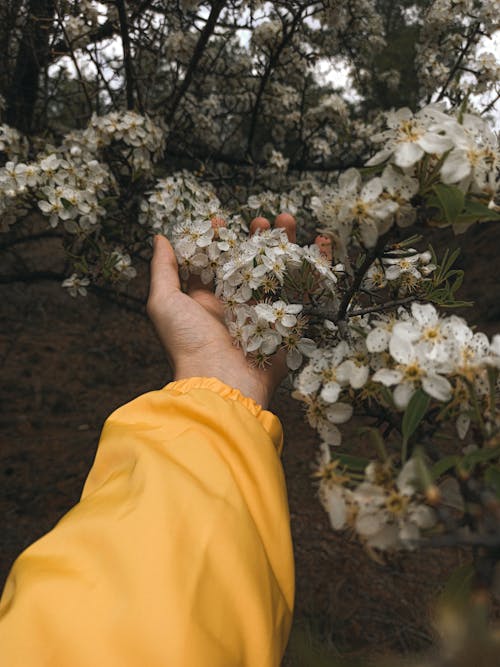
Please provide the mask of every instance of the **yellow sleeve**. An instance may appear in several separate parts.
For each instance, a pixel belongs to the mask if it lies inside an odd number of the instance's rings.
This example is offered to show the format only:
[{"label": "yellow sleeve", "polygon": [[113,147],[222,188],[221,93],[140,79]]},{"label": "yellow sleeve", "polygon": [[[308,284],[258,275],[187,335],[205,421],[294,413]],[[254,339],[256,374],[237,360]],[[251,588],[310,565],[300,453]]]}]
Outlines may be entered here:
[{"label": "yellow sleeve", "polygon": [[98,450],[80,501],[52,530],[22,553],[12,568],[0,602],[0,665],[4,667],[263,667],[279,665],[289,635],[294,593],[294,573],[286,490],[279,455],[282,444],[281,425],[276,417],[214,378],[193,378],[169,384],[162,390],[145,394],[114,412],[105,423]]}]

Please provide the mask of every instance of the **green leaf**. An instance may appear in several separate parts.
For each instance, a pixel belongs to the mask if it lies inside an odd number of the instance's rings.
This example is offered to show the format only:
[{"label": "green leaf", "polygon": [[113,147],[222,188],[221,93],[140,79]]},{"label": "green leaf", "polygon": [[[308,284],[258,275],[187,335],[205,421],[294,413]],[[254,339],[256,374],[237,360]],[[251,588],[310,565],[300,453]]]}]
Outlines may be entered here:
[{"label": "green leaf", "polygon": [[70,201],[63,197],[61,197],[60,200],[66,210],[67,209],[72,208],[73,206]]},{"label": "green leaf", "polygon": [[379,393],[381,397],[391,409],[395,407],[393,396],[392,393],[389,388],[383,385],[380,385],[378,389],[379,389]]},{"label": "green leaf", "polygon": [[421,389],[419,389],[413,395],[405,411],[402,422],[402,433],[403,439],[407,442],[413,434],[424,416],[428,408],[430,400],[430,396]]},{"label": "green leaf", "polygon": [[383,461],[387,461],[389,457],[386,449],[384,440],[379,429],[374,427],[363,427],[359,429],[359,435],[367,434],[370,438],[371,442]]},{"label": "green leaf", "polygon": [[494,491],[497,498],[500,498],[500,467],[493,465],[488,467],[485,473],[485,480],[487,485],[491,487]]},{"label": "green leaf", "polygon": [[460,460],[460,457],[456,455],[449,455],[441,459],[434,464],[431,469],[431,474],[434,480],[440,477],[441,475],[457,465]]},{"label": "green leaf", "polygon": [[480,463],[484,463],[493,459],[500,458],[500,446],[498,446],[494,448],[484,448],[473,451],[466,455],[462,459],[461,464],[464,468],[469,469]]},{"label": "green leaf", "polygon": [[459,223],[468,223],[478,221],[493,221],[500,220],[500,213],[497,212],[489,208],[485,205],[477,201],[469,200],[465,204],[465,206],[455,221]]},{"label": "green leaf", "polygon": [[366,458],[362,457],[358,457],[347,454],[335,454],[334,458],[340,461],[342,465],[353,471],[364,471],[370,462],[370,460]]},{"label": "green leaf", "polygon": [[456,186],[440,184],[433,185],[433,190],[435,193],[439,202],[440,207],[446,220],[450,223],[454,223],[464,208],[465,200],[464,193]]}]

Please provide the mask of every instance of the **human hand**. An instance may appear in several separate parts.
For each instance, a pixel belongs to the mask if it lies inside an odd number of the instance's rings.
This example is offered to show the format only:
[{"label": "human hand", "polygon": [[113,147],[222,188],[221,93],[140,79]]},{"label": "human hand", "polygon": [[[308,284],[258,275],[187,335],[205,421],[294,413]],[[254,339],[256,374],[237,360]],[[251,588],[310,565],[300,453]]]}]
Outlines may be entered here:
[{"label": "human hand", "polygon": [[[151,267],[150,291],[146,309],[165,350],[176,380],[192,377],[214,377],[239,390],[266,409],[274,391],[287,373],[284,351],[280,351],[272,357],[271,363],[265,368],[253,367],[242,350],[236,346],[224,322],[223,305],[208,286],[204,286],[196,276],[190,281],[187,294],[181,291],[178,267],[173,248],[165,237],[156,235]],[[295,220],[286,213],[276,217],[275,226],[285,228],[290,241],[295,241]],[[271,225],[261,217],[258,225],[251,224],[251,231]]]}]

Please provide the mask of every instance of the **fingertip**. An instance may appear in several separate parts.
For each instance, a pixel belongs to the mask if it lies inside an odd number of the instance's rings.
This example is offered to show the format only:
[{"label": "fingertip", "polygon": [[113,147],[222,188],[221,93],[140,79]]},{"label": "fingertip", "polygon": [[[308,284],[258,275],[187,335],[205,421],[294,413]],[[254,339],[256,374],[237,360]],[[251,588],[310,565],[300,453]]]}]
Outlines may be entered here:
[{"label": "fingertip", "polygon": [[296,229],[297,225],[295,217],[289,213],[283,212],[276,216],[274,223],[274,228],[281,228],[285,230],[289,241],[295,243],[296,241]]},{"label": "fingertip", "polygon": [[315,238],[314,243],[319,247],[320,253],[330,261],[332,261],[333,257],[333,250],[332,243],[331,239],[323,235],[319,235]]},{"label": "fingertip", "polygon": [[174,250],[168,239],[162,235],[159,234],[154,236],[153,243],[153,254],[151,262],[151,266],[150,293],[161,289],[165,290],[178,289],[180,286],[177,261]]},{"label": "fingertip", "polygon": [[155,237],[155,247],[159,247],[160,251],[171,253],[175,258],[175,254],[172,246],[168,238],[158,233]]},{"label": "fingertip", "polygon": [[225,227],[226,225],[226,220],[220,216],[213,215],[210,219],[211,224],[213,229],[216,230],[220,227]]},{"label": "fingertip", "polygon": [[264,217],[255,217],[250,223],[250,235],[254,234],[259,230],[267,230],[271,227],[270,223],[268,219]]}]

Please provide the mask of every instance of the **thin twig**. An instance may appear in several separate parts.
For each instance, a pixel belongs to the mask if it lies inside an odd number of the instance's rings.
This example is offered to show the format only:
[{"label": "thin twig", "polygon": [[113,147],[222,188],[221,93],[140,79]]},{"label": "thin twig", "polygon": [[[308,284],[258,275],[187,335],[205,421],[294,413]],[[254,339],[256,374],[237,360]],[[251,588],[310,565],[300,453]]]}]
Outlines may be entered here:
[{"label": "thin twig", "polygon": [[459,55],[454,65],[451,70],[447,79],[442,88],[436,101],[439,102],[443,98],[446,91],[449,85],[453,79],[458,69],[466,54],[473,42],[474,38],[477,34],[479,30],[480,24],[478,21],[471,29],[468,35],[467,34],[466,42]]},{"label": "thin twig", "polygon": [[366,273],[384,247],[386,242],[385,236],[380,236],[376,244],[373,249],[368,250],[366,255],[362,263],[355,273],[351,287],[346,292],[339,307],[338,318],[340,322],[345,319],[348,309],[352,299],[359,290],[364,277]]},{"label": "thin twig", "polygon": [[[145,316],[146,316],[145,305],[143,299],[103,286],[94,285],[90,285],[87,289],[98,296],[112,302],[128,311]],[[48,281],[61,283],[68,276],[64,273],[60,273],[48,271],[35,271],[17,274],[8,274],[0,275],[0,284],[9,284],[22,283],[26,284],[37,283]]]},{"label": "thin twig", "polygon": [[57,238],[60,239],[65,237],[62,233],[55,233],[52,231],[45,231],[43,232],[37,233],[22,237],[11,239],[0,245],[0,252],[5,251],[12,247],[33,241],[37,241],[41,239],[53,239]]},{"label": "thin twig", "polygon": [[258,115],[263,94],[269,79],[273,70],[278,63],[280,55],[293,36],[298,23],[301,17],[300,10],[294,17],[289,30],[285,32],[285,26],[283,23],[283,37],[280,44],[270,57],[260,82],[251,116],[250,125],[247,142],[247,154],[252,156],[252,146],[257,124]]},{"label": "thin twig", "polygon": [[[188,89],[197,66],[204,52],[207,43],[215,28],[218,17],[225,5],[225,0],[216,0],[213,4],[210,14],[198,40],[184,78],[180,87],[175,95],[166,119],[167,124],[171,123],[181,101]],[[156,105],[156,109],[161,108],[167,100],[163,99]]]},{"label": "thin twig", "polygon": [[402,305],[405,305],[414,301],[420,298],[416,295],[412,295],[407,297],[399,299],[393,300],[367,307],[358,309],[352,311],[348,311],[346,315],[348,317],[354,317],[363,315],[374,312],[378,312]]},{"label": "thin twig", "polygon": [[132,60],[131,55],[130,39],[128,26],[127,11],[125,3],[125,0],[116,0],[116,4],[118,11],[124,61],[127,104],[127,110],[133,110],[135,106],[134,101],[134,77]]},{"label": "thin twig", "polygon": [[78,81],[81,87],[88,106],[89,113],[92,114],[93,110],[92,100],[88,91],[87,88],[86,82],[83,76],[77,59],[73,50],[72,41],[69,36],[64,25],[64,23],[58,8],[56,4],[56,12],[59,26],[68,45],[68,54],[72,61],[78,76]]}]

